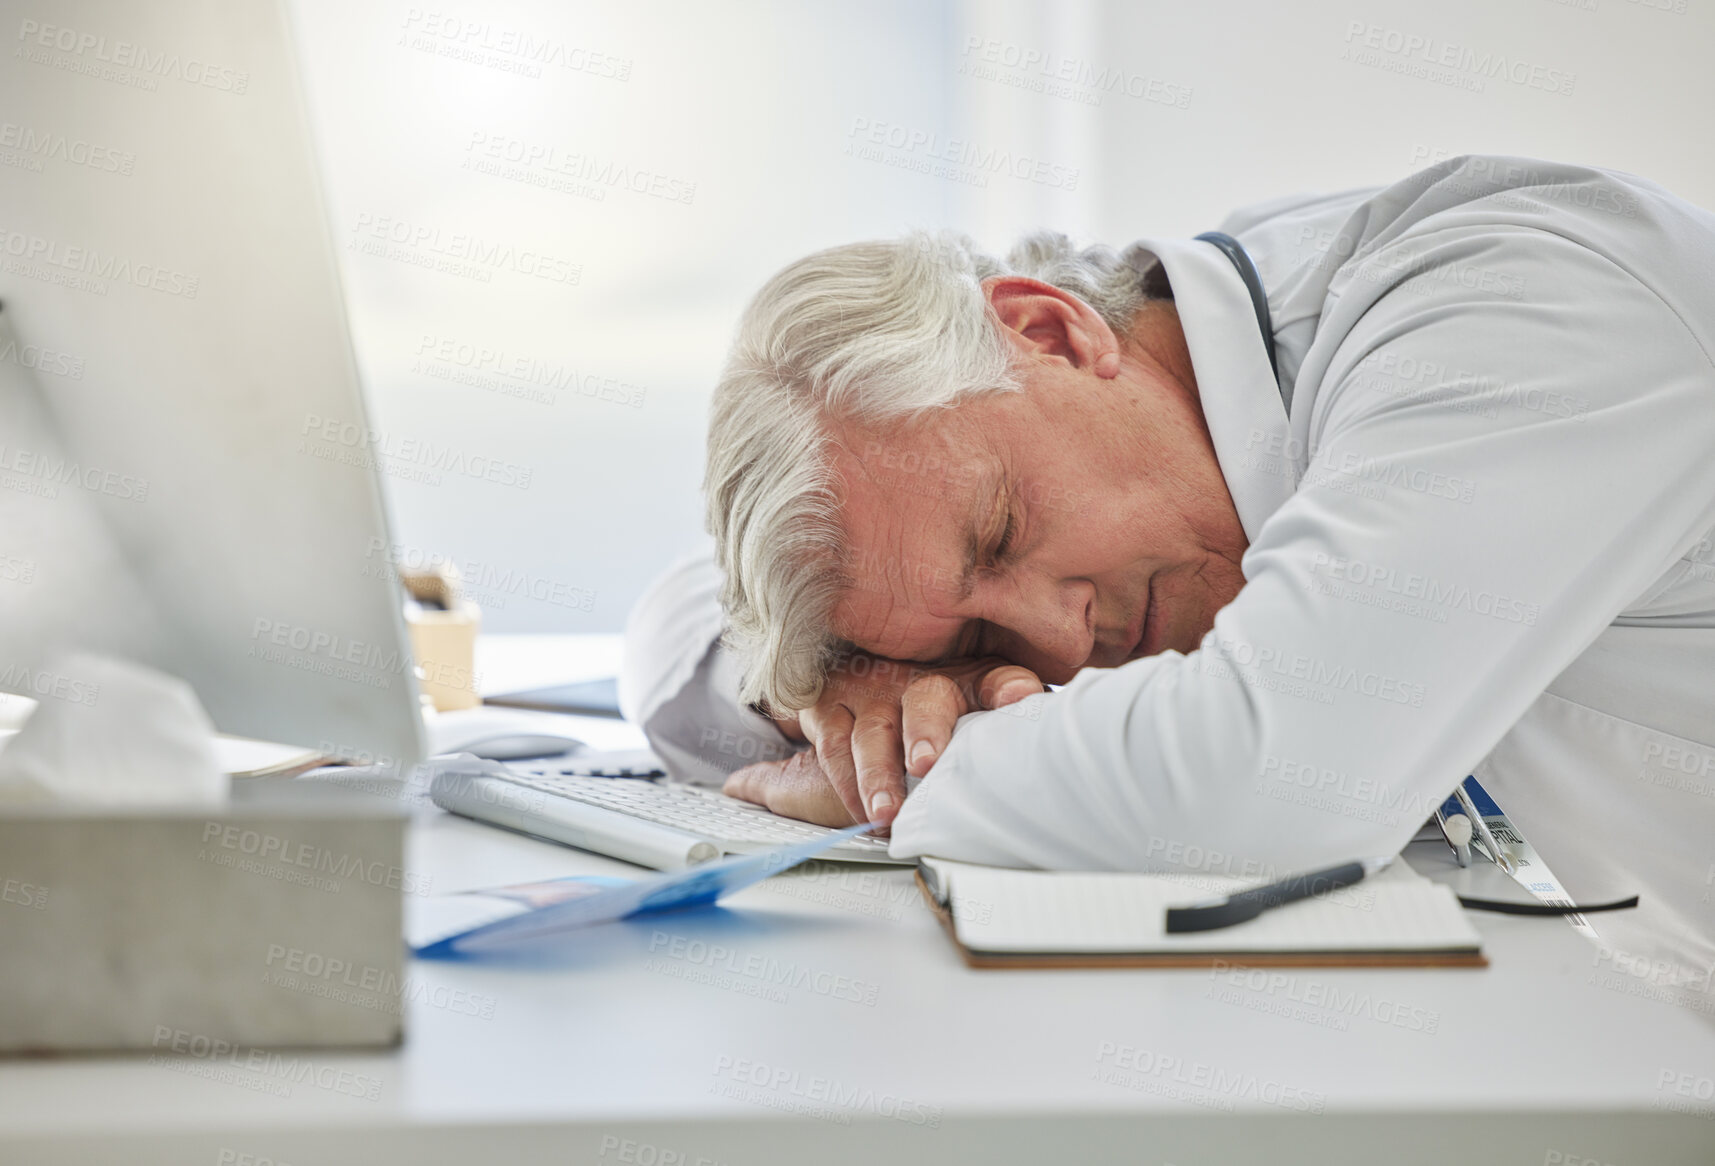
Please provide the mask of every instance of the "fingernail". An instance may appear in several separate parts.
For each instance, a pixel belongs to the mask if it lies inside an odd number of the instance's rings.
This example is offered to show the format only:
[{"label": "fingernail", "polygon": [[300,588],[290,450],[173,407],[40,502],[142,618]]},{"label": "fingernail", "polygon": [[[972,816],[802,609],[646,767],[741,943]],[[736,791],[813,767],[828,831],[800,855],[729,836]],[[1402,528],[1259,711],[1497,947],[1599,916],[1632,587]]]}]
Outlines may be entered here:
[{"label": "fingernail", "polygon": [[883,810],[892,806],[895,800],[893,795],[886,791],[880,791],[873,796],[870,803],[870,814],[872,819]]},{"label": "fingernail", "polygon": [[926,739],[922,739],[913,744],[909,758],[909,763],[914,766],[933,755],[934,749],[932,743]]}]

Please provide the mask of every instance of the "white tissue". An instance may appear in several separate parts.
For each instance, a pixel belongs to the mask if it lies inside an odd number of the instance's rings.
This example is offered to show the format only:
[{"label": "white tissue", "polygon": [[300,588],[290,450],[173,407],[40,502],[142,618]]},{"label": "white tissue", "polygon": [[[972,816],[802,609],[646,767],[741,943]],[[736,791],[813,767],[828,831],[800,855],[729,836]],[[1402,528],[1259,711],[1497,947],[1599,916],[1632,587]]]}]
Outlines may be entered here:
[{"label": "white tissue", "polygon": [[86,652],[71,652],[51,658],[35,673],[40,704],[0,753],[0,804],[67,804],[106,807],[156,805],[217,805],[226,802],[230,783],[215,759],[213,726],[188,683],[140,664]]}]

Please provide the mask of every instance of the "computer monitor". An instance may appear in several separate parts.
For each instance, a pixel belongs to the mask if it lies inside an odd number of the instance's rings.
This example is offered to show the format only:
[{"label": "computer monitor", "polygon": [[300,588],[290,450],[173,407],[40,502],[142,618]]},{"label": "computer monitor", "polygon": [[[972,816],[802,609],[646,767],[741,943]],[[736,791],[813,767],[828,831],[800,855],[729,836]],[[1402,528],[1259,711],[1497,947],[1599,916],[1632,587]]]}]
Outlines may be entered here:
[{"label": "computer monitor", "polygon": [[43,674],[57,648],[83,648],[130,658],[188,680],[220,731],[351,755],[414,761],[423,755],[423,728],[380,482],[384,452],[398,451],[367,419],[284,6],[280,1],[76,0],[48,5],[3,5],[8,57],[0,89],[0,688],[30,696],[66,695],[61,678]]}]

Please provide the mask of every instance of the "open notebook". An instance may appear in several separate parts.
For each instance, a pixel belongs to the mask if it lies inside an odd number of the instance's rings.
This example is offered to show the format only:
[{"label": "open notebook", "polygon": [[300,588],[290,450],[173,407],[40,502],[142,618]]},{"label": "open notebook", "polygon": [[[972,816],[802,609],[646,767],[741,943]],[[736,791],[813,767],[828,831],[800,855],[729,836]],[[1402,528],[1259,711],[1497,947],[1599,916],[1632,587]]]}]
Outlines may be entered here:
[{"label": "open notebook", "polygon": [[1450,889],[1423,878],[1401,860],[1361,882],[1326,895],[1277,907],[1250,921],[1222,930],[1170,935],[1164,931],[1165,910],[1255,886],[1264,880],[1201,875],[1045,872],[989,867],[929,858],[920,862],[919,886],[965,960],[972,967],[1205,966],[1220,960],[1259,965],[1431,966],[1486,966],[1478,936]]}]

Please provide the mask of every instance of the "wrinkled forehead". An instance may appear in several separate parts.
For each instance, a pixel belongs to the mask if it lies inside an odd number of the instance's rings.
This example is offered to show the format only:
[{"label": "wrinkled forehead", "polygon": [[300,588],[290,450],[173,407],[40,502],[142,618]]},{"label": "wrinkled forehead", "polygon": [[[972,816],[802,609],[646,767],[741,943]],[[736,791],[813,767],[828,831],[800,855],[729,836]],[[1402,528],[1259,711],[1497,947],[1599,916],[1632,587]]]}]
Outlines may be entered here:
[{"label": "wrinkled forehead", "polygon": [[991,509],[998,478],[995,452],[947,409],[929,421],[878,429],[846,427],[834,448],[835,491],[850,584],[833,610],[832,631],[869,652],[903,658],[937,659],[963,619],[953,613],[965,597],[978,529]]}]

